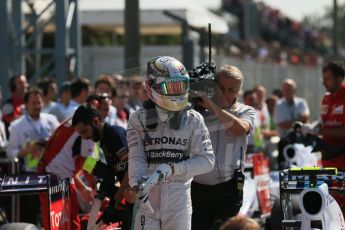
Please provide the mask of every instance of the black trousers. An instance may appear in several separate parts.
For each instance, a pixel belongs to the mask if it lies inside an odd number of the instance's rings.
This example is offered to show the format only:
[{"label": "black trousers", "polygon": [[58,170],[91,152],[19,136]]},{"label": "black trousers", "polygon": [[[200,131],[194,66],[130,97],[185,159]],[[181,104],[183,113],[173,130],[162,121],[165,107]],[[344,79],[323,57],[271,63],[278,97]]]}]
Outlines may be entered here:
[{"label": "black trousers", "polygon": [[192,220],[192,230],[202,230],[219,229],[219,226],[229,218],[236,215],[239,211],[242,205],[243,197],[236,188],[237,187],[236,180],[232,179],[231,180],[215,185],[204,185],[192,182],[191,190],[192,204],[193,209]]}]

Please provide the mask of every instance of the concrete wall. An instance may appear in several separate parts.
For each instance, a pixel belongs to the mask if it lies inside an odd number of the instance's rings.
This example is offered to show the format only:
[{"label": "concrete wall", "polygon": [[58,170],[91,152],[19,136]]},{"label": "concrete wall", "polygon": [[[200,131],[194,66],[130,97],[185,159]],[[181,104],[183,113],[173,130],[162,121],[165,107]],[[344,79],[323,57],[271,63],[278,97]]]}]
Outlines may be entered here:
[{"label": "concrete wall", "polygon": [[[121,47],[83,47],[82,52],[82,57],[83,75],[91,79],[95,79],[99,75],[103,73],[117,73],[122,74],[126,72],[124,69],[124,49]],[[143,71],[145,70],[145,64],[149,58],[161,55],[170,56],[175,57],[180,60],[182,59],[181,50],[181,46],[146,46],[141,49],[141,56],[140,61],[141,65],[137,68]]]}]

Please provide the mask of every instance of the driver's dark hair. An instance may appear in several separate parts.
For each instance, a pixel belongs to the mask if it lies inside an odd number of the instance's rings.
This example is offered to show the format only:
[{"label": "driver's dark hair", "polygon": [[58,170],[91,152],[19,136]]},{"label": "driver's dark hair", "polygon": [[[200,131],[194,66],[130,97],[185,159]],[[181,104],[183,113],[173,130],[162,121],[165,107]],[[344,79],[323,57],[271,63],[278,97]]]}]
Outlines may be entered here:
[{"label": "driver's dark hair", "polygon": [[83,104],[79,106],[75,112],[72,119],[72,125],[74,128],[77,124],[82,123],[88,125],[86,124],[91,124],[93,120],[95,117],[99,119],[101,121],[103,121],[103,118],[100,112],[95,106],[88,104]]},{"label": "driver's dark hair", "polygon": [[322,68],[322,72],[330,71],[332,74],[334,78],[339,77],[344,78],[345,74],[345,71],[343,63],[340,61],[330,61]]}]

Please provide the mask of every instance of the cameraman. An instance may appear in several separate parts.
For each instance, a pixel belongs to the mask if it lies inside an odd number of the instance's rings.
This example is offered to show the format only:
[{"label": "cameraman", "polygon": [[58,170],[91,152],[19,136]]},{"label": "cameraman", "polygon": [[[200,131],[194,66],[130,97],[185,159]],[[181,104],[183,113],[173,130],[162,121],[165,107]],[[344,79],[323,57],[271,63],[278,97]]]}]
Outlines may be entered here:
[{"label": "cameraman", "polygon": [[195,177],[192,184],[192,202],[193,206],[192,225],[192,229],[207,230],[218,227],[215,222],[219,225],[230,217],[235,216],[238,212],[242,204],[243,197],[241,189],[238,189],[238,179],[244,180],[242,172],[238,170],[240,161],[244,159],[244,154],[246,150],[249,132],[254,128],[255,114],[255,110],[251,107],[238,102],[237,99],[243,83],[243,74],[236,66],[225,65],[215,74],[215,80],[218,86],[216,89],[214,101],[205,96],[201,96],[202,100],[200,103],[206,110],[204,114],[205,123],[209,130],[216,159],[214,168],[211,172],[201,175]]}]

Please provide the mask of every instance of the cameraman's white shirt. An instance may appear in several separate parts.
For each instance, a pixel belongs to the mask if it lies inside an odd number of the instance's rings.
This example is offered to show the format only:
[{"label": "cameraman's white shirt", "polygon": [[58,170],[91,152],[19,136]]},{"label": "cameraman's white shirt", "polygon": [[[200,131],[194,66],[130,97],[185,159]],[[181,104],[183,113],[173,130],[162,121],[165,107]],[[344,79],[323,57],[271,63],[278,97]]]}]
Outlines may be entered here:
[{"label": "cameraman's white shirt", "polygon": [[[212,171],[205,174],[195,176],[193,181],[202,184],[209,185],[213,185],[228,181],[233,177],[234,172],[239,166],[239,161],[242,154],[242,159],[244,159],[248,141],[248,133],[241,136],[237,136],[225,129],[224,126],[219,119],[214,113],[206,113],[208,114],[203,114],[205,122],[209,132],[214,152],[216,158],[214,167]],[[251,107],[238,102],[232,106],[232,107],[226,110],[237,117],[248,122],[251,130],[255,129],[256,111]]]}]

